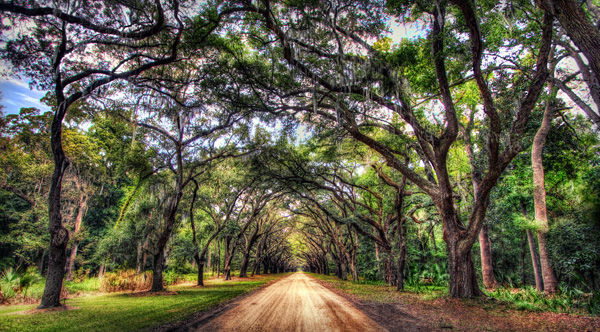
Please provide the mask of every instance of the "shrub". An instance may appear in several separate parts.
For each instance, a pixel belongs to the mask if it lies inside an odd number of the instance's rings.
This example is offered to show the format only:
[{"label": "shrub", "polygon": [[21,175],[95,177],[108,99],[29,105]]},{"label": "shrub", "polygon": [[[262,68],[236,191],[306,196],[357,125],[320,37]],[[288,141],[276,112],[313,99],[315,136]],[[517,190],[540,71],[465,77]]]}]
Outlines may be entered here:
[{"label": "shrub", "polygon": [[37,273],[35,267],[30,268],[25,271],[19,268],[14,269],[12,267],[6,268],[0,273],[0,303],[17,300],[28,301],[27,293],[28,289],[34,284],[39,282],[41,278]]},{"label": "shrub", "polygon": [[600,296],[594,292],[588,294],[576,289],[561,285],[561,293],[550,296],[538,291],[534,288],[530,286],[519,289],[510,289],[501,287],[489,294],[494,298],[512,303],[516,305],[518,309],[541,311],[566,312],[572,312],[578,310],[585,310],[590,314],[597,315],[600,311]]},{"label": "shrub", "polygon": [[106,292],[136,291],[148,289],[152,286],[152,271],[147,271],[141,274],[137,274],[135,270],[129,270],[122,270],[106,273],[102,279],[100,289],[101,291]]}]

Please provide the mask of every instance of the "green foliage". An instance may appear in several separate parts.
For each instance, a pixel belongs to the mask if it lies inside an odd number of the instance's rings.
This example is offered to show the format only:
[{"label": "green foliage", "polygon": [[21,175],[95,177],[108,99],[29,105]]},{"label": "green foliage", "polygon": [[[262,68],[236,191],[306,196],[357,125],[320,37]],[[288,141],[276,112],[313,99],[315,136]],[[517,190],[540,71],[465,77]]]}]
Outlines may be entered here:
[{"label": "green foliage", "polygon": [[[186,320],[199,311],[204,311],[218,304],[233,298],[247,293],[271,281],[281,277],[281,275],[272,275],[242,282],[207,281],[205,287],[181,286],[173,286],[168,289],[175,292],[171,295],[141,296],[132,296],[128,294],[105,294],[92,296],[78,297],[66,300],[66,304],[79,308],[76,310],[60,311],[43,314],[45,319],[40,319],[38,315],[23,315],[22,312],[35,307],[30,305],[0,306],[0,315],[2,319],[0,331],[22,332],[35,330],[54,331],[58,330],[67,332],[72,331],[138,331],[142,329],[150,329],[173,322]],[[110,316],[110,324],[106,323]]]},{"label": "green foliage", "polygon": [[583,310],[589,314],[596,315],[600,313],[600,298],[596,292],[589,293],[585,293],[580,290],[569,287],[563,284],[560,288],[560,293],[553,295],[546,295],[545,293],[537,291],[534,287],[524,287],[519,289],[499,287],[488,295],[502,301],[506,301],[511,303],[521,310],[577,313]]},{"label": "green foliage", "polygon": [[35,267],[24,270],[21,268],[5,268],[0,274],[0,302],[9,301],[17,301],[26,299],[28,296],[28,291],[31,286],[41,281],[41,277],[37,274]]},{"label": "green foliage", "polygon": [[405,282],[407,286],[412,287],[419,291],[420,291],[423,286],[430,286],[447,287],[449,278],[447,263],[434,263],[424,265],[412,264],[408,270],[409,271],[405,278]]}]

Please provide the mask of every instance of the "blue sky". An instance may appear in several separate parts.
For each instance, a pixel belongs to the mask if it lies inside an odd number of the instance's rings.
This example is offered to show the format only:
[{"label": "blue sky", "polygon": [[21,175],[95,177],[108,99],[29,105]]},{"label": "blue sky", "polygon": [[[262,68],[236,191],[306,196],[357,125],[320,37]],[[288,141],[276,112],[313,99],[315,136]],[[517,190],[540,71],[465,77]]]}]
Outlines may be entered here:
[{"label": "blue sky", "polygon": [[0,90],[2,93],[2,99],[0,100],[0,104],[6,107],[2,110],[6,114],[18,114],[20,109],[23,107],[34,107],[44,111],[49,110],[47,106],[41,103],[40,99],[44,96],[46,92],[35,90],[30,90],[27,81],[11,77],[0,77]]}]

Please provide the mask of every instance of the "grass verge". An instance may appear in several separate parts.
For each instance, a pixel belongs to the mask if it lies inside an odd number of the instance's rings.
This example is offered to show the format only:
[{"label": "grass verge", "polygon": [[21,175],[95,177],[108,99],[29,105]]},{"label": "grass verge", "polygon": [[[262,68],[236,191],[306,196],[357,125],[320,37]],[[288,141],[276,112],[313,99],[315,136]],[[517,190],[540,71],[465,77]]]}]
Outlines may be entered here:
[{"label": "grass verge", "polygon": [[523,308],[511,302],[488,298],[464,299],[451,298],[447,296],[447,288],[436,286],[421,286],[417,289],[408,287],[405,292],[397,292],[394,287],[373,283],[343,281],[336,277],[308,273],[308,274],[345,293],[360,300],[359,306],[365,310],[376,307],[376,315],[371,317],[377,322],[381,322],[392,316],[392,321],[389,325],[398,329],[387,327],[390,331],[402,330],[403,318],[411,317],[410,326],[418,326],[417,330],[436,331],[555,331],[600,331],[600,318],[587,316],[581,311],[566,313],[554,312],[548,305],[537,308],[533,311],[528,308]]},{"label": "grass verge", "polygon": [[357,297],[363,301],[373,301],[381,303],[394,303],[399,301],[400,299],[405,300],[405,296],[402,295],[410,294],[423,299],[432,300],[444,296],[448,291],[447,287],[439,286],[421,286],[417,289],[409,286],[405,287],[406,292],[400,293],[396,291],[396,287],[388,286],[384,283],[376,282],[357,282],[345,281],[333,276],[329,276],[312,273],[306,273],[316,278],[327,282],[337,289]]},{"label": "grass verge", "polygon": [[134,331],[145,330],[168,323],[185,319],[194,313],[206,310],[213,306],[256,289],[269,282],[282,277],[287,274],[256,276],[252,278],[225,282],[220,280],[208,280],[205,287],[195,287],[191,285],[180,285],[167,287],[170,292],[177,292],[173,295],[132,296],[132,293],[118,293],[84,296],[66,300],[67,305],[77,309],[73,310],[41,312],[42,313],[28,313],[29,310],[34,309],[37,305],[20,305],[0,306],[0,331],[58,331],[62,332],[75,331]]}]

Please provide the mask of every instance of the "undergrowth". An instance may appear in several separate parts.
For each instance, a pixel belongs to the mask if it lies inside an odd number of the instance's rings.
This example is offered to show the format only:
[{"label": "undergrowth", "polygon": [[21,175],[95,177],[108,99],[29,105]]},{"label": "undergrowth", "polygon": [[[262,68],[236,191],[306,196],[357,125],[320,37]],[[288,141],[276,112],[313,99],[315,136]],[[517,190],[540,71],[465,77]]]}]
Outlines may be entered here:
[{"label": "undergrowth", "polygon": [[490,296],[501,301],[510,302],[520,310],[543,311],[574,313],[583,311],[592,315],[598,315],[600,312],[600,296],[597,292],[585,293],[580,290],[562,285],[558,294],[548,295],[535,289],[534,287],[528,286],[521,288],[509,288],[501,287],[489,293]]}]

